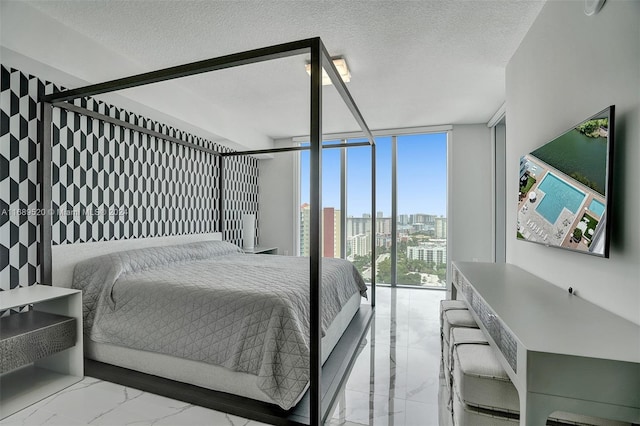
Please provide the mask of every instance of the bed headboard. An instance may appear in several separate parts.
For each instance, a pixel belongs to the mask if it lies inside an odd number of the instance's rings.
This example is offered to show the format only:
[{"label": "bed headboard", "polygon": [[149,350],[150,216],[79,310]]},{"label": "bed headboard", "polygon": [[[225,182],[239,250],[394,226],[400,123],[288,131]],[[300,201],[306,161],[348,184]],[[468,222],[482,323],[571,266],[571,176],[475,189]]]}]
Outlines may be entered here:
[{"label": "bed headboard", "polygon": [[180,235],[174,236],[117,240],[111,241],[56,245],[52,246],[52,282],[53,286],[62,287],[70,287],[72,283],[74,269],[76,264],[81,261],[95,257],[120,251],[150,247],[166,246],[178,244],[182,244],[201,241],[222,240],[222,233],[205,233],[203,234]]}]

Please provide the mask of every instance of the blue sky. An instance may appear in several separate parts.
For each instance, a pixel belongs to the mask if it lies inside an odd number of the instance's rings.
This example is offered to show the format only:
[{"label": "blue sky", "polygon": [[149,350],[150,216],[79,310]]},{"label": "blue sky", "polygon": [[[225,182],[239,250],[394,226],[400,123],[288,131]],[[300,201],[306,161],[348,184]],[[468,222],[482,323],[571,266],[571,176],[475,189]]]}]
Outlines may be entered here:
[{"label": "blue sky", "polygon": [[[398,214],[407,214],[422,213],[446,216],[446,133],[398,136]],[[371,160],[369,147],[348,148],[347,159],[347,208],[349,216],[361,217],[363,213],[369,213],[371,209],[370,190],[370,164]],[[377,198],[377,211],[382,211],[386,217],[391,215],[391,137],[376,138]],[[323,207],[340,207],[340,149],[325,149],[323,153]],[[309,201],[309,151],[301,152],[301,203]]]}]

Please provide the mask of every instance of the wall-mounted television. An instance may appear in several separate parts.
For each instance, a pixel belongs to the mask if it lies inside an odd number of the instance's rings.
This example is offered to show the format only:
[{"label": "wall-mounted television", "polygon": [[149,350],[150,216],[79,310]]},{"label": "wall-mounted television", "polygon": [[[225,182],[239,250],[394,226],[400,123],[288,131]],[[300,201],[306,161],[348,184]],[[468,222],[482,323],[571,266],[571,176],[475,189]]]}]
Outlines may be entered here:
[{"label": "wall-mounted television", "polygon": [[603,257],[609,257],[609,243],[611,231],[612,171],[614,136],[614,106],[610,106],[602,111],[584,120],[567,131],[520,158],[517,233],[517,239]]}]

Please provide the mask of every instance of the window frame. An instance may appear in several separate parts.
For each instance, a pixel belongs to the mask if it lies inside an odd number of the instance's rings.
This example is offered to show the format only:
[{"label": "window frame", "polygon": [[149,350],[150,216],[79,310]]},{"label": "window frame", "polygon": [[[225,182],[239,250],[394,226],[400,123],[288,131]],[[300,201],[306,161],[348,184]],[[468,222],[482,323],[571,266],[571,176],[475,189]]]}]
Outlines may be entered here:
[{"label": "window frame", "polygon": [[[397,222],[398,218],[397,205],[397,136],[431,134],[446,134],[447,171],[446,188],[446,217],[449,218],[449,178],[450,162],[449,155],[453,126],[448,125],[429,126],[371,131],[375,139],[384,137],[391,138],[392,149],[391,160],[391,234],[392,238],[391,249],[391,283],[381,283],[376,281],[376,285],[390,286],[396,288],[412,288],[446,290],[446,286],[420,286],[397,283]],[[341,147],[340,152],[340,195],[341,227],[340,258],[346,258],[346,244],[348,196],[347,191],[348,184],[347,175],[348,147]],[[296,237],[295,248],[297,254],[301,255],[300,239],[301,223],[300,219],[301,195],[301,159],[302,151],[300,151],[294,160],[295,174],[294,194],[295,224],[295,233]],[[360,139],[364,136],[360,133],[342,133],[325,135],[322,142],[338,141],[342,143],[347,143],[352,139]],[[307,136],[291,138],[294,146],[302,146],[310,140]],[[447,226],[446,237],[446,252],[450,253],[449,225]],[[375,242],[376,226],[376,217],[372,217],[372,238]],[[447,277],[444,281],[448,282],[451,259],[447,255],[446,264]]]}]

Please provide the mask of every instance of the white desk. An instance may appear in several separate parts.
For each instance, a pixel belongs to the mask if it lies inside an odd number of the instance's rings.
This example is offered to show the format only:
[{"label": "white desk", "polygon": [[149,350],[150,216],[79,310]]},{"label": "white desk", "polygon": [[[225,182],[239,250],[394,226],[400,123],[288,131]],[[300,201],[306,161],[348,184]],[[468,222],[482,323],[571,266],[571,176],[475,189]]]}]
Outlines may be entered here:
[{"label": "white desk", "polygon": [[624,319],[527,272],[513,265],[470,262],[454,262],[452,297],[461,296],[468,302],[472,314],[496,351],[499,359],[518,391],[520,399],[520,424],[530,426],[544,425],[548,416],[556,410],[638,423],[640,419],[640,326]]}]

